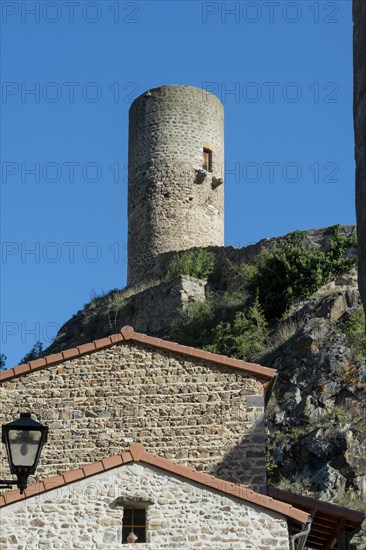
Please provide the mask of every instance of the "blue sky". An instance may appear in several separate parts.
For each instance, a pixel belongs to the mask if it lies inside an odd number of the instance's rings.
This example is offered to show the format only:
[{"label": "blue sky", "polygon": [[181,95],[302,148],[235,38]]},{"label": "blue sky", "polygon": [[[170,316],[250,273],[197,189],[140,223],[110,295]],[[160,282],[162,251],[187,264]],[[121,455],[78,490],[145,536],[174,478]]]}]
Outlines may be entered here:
[{"label": "blue sky", "polygon": [[188,84],[214,91],[225,105],[225,244],[243,246],[265,237],[277,236],[293,230],[355,223],[352,103],[352,32],[351,1],[282,1],[204,2],[132,1],[2,1],[1,182],[2,209],[1,350],[8,356],[7,367],[16,364],[38,339],[48,347],[58,328],[88,301],[92,294],[125,287],[127,260],[127,136],[128,110],[132,101],[145,90],[165,84]]}]

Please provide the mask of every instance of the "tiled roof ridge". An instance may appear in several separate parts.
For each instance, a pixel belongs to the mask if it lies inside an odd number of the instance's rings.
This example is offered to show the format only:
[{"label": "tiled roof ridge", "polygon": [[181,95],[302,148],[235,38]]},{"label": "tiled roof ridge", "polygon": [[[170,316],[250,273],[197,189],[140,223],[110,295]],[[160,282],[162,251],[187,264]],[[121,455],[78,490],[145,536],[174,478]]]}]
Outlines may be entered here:
[{"label": "tiled roof ridge", "polygon": [[38,495],[113,469],[132,462],[142,462],[202,485],[209,488],[254,504],[290,518],[302,524],[306,523],[309,518],[310,514],[285,503],[247,488],[218,478],[206,473],[201,472],[146,451],[142,444],[134,443],[128,451],[112,457],[107,457],[93,463],[87,464],[80,468],[74,469],[32,484],[28,486],[23,495],[17,490],[8,491],[0,497],[0,508]]},{"label": "tiled roof ridge", "polygon": [[254,374],[267,379],[267,383],[276,377],[276,370],[259,365],[259,364],[246,362],[242,360],[221,355],[191,347],[137,332],[130,326],[124,326],[120,332],[88,343],[37,359],[31,361],[0,372],[0,382],[4,382],[31,372],[43,369],[47,367],[110,347],[123,341],[129,340],[167,351],[178,353],[196,359],[205,360],[216,364]]}]

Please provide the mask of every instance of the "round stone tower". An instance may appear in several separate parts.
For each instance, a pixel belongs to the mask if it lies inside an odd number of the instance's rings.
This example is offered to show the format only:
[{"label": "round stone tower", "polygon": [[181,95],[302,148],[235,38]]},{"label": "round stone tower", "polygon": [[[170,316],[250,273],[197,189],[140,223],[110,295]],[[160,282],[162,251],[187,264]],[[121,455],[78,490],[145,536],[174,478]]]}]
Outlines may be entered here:
[{"label": "round stone tower", "polygon": [[224,167],[223,106],[216,96],[196,87],[168,85],[152,89],[139,96],[131,105],[129,115],[128,208],[128,285],[137,284],[160,275],[158,257],[163,253],[188,249],[193,247],[224,246],[224,204],[223,181]]}]

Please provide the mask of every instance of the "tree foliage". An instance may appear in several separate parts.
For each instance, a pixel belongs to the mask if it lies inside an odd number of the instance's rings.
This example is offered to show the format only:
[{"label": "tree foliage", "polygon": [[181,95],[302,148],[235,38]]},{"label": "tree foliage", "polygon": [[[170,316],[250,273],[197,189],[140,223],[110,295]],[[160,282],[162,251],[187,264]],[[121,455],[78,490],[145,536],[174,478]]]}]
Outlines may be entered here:
[{"label": "tree foliage", "polygon": [[329,243],[328,252],[322,252],[304,246],[302,233],[298,231],[291,233],[283,244],[279,244],[270,250],[264,251],[256,258],[253,264],[243,265],[242,272],[249,292],[253,295],[257,295],[261,306],[268,321],[280,319],[294,300],[302,300],[307,299],[318,289],[327,282],[335,278],[340,274],[348,270],[356,264],[356,260],[345,256],[346,249],[354,245],[354,234],[344,235],[340,234],[339,226],[334,226],[333,231],[333,236]]},{"label": "tree foliage", "polygon": [[202,348],[210,341],[210,334],[215,325],[215,318],[216,310],[214,302],[210,295],[205,302],[201,302],[189,304],[186,308],[181,311],[179,320],[174,323],[173,330],[173,339],[185,345]]},{"label": "tree foliage", "polygon": [[221,305],[220,301],[215,302],[210,296],[206,302],[192,304],[182,311],[180,320],[175,324],[173,338],[183,344],[205,349],[209,351],[250,361],[259,356],[263,350],[268,333],[267,323],[257,298],[250,307],[242,308],[235,312],[232,320],[219,320],[220,314],[222,317]]},{"label": "tree foliage", "polygon": [[243,311],[237,311],[232,322],[221,322],[214,327],[211,331],[210,336],[211,343],[205,346],[206,349],[213,352],[249,361],[253,360],[259,356],[265,347],[266,340],[268,336],[268,326],[258,299],[256,299],[253,305]]},{"label": "tree foliage", "polygon": [[0,371],[5,370],[6,366],[6,362],[7,358],[3,353],[0,353]]},{"label": "tree foliage", "polygon": [[37,359],[41,357],[43,352],[43,346],[42,342],[38,341],[33,345],[33,346],[29,352],[20,360],[20,364],[29,362],[33,360]]}]

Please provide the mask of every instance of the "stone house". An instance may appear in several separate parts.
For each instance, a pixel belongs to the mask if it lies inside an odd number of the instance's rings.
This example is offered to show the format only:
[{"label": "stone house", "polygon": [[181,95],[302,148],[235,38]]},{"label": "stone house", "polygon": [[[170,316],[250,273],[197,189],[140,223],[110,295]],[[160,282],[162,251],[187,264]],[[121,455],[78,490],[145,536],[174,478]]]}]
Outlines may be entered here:
[{"label": "stone house", "polygon": [[170,461],[145,451],[141,445],[133,444],[129,451],[47,479],[28,488],[33,497],[26,500],[19,499],[20,495],[2,498],[8,505],[1,513],[2,539],[14,542],[18,548],[41,548],[53,539],[52,548],[66,550],[75,548],[118,549],[133,528],[140,549],[176,549],[183,550],[197,548],[233,549],[237,548],[282,550],[288,547],[288,535],[286,518],[303,523],[309,518],[307,513],[266,496]]},{"label": "stone house", "polygon": [[[38,418],[48,424],[50,433],[47,446],[42,453],[42,464],[38,469],[38,476],[43,477],[62,472],[128,449],[132,442],[142,443],[150,451],[202,471],[206,471],[229,481],[241,483],[255,490],[266,488],[264,399],[275,376],[275,371],[261,366],[195,349],[134,332],[131,327],[124,327],[120,333],[18,366],[0,374],[3,383],[0,391],[3,421],[7,422],[18,415],[20,408],[29,410]],[[6,459],[2,453],[1,464]]]},{"label": "stone house", "polygon": [[[333,537],[332,548],[348,548],[348,541],[362,520],[362,514],[337,507],[279,491],[274,496],[266,486],[264,407],[276,375],[275,370],[141,334],[125,326],[120,333],[18,366],[0,374],[1,421],[5,424],[27,410],[49,426],[49,440],[43,451],[37,475],[22,497],[18,491],[7,491],[0,500],[1,548],[49,548],[50,537],[54,537],[53,548],[119,548],[125,545],[130,531],[135,531],[141,549],[236,548],[265,550],[295,548],[294,543],[307,540],[308,548],[326,548],[325,542]],[[1,454],[2,477],[10,477],[4,466],[7,459]]]}]

